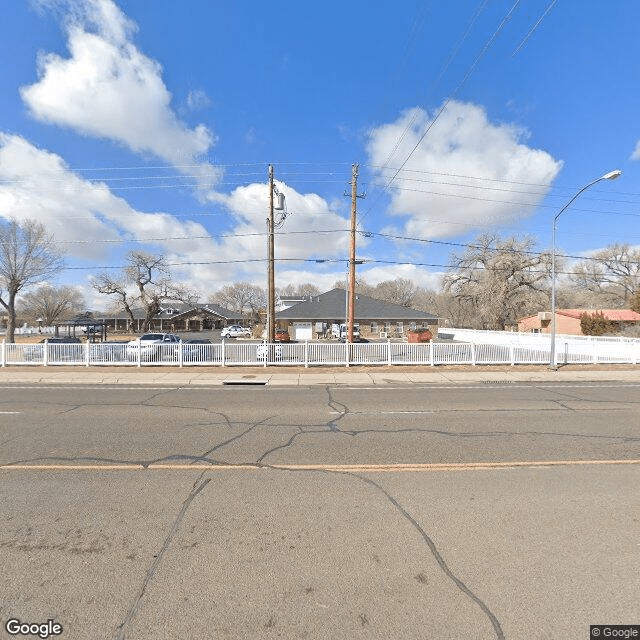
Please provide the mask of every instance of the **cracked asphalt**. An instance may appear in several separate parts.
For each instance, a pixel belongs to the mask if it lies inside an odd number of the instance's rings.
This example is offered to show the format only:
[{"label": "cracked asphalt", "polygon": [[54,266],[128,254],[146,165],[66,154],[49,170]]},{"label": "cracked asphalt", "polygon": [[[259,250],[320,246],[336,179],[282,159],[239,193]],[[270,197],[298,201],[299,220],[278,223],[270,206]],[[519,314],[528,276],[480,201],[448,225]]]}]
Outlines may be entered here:
[{"label": "cracked asphalt", "polygon": [[58,384],[2,383],[0,401],[0,558],[4,575],[0,588],[0,638],[9,617],[31,622],[54,620],[63,625],[63,638],[153,639],[160,638],[586,638],[591,624],[640,622],[640,503],[640,384],[637,380],[512,381],[507,384],[397,382],[377,387],[318,384],[307,386],[233,387],[159,384],[138,384],[83,384],[61,380]]}]

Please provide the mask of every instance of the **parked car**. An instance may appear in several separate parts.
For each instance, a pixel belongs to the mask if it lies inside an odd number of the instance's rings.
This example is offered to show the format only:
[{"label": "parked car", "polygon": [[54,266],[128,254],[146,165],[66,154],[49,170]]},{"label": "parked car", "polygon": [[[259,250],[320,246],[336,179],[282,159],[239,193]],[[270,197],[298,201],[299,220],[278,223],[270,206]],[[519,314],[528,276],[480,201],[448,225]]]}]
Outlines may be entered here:
[{"label": "parked car", "polygon": [[[30,361],[38,360],[42,361],[44,357],[44,343],[53,345],[66,344],[81,344],[80,338],[74,337],[54,337],[42,339],[38,344],[25,346],[23,350],[23,356],[25,360]],[[48,351],[51,361],[68,360],[73,360],[77,359],[76,349],[57,349]]]},{"label": "parked car", "polygon": [[157,360],[165,358],[173,359],[177,357],[178,353],[177,349],[181,341],[180,337],[174,334],[168,333],[147,333],[134,340],[130,341],[127,345],[127,357],[131,360],[137,360],[139,358],[143,361]]},{"label": "parked car", "polygon": [[283,356],[283,349],[281,345],[270,345],[266,343],[262,343],[257,346],[257,360],[281,360]]},{"label": "parked car", "polygon": [[119,341],[97,342],[90,344],[90,358],[92,362],[121,362],[128,359],[127,352],[129,342],[125,340],[126,341]]},{"label": "parked car", "polygon": [[221,338],[232,337],[230,338],[247,337],[251,337],[251,331],[249,328],[243,327],[240,325],[230,325],[230,326],[223,328],[221,332]]},{"label": "parked car", "polygon": [[291,340],[289,333],[285,330],[277,330],[279,331],[275,331],[275,333],[274,338],[275,342],[290,342]]},{"label": "parked car", "polygon": [[202,345],[212,345],[211,341],[207,339],[192,339],[182,343],[182,354],[183,360],[188,360],[190,361],[211,359],[213,354],[210,349]]},{"label": "parked car", "polygon": [[90,336],[91,335],[101,335],[102,333],[102,328],[101,326],[91,325],[87,325],[83,330],[84,335]]}]

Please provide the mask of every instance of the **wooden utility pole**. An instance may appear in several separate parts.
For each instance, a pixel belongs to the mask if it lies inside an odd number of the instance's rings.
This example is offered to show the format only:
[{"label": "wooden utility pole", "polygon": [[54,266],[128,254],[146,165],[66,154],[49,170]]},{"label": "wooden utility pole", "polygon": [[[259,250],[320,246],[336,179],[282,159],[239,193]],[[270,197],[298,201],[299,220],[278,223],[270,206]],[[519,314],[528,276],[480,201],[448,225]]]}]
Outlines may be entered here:
[{"label": "wooden utility pole", "polygon": [[352,200],[351,211],[351,235],[350,250],[349,273],[349,294],[348,317],[348,342],[353,343],[353,333],[355,313],[355,285],[356,279],[355,275],[356,257],[356,234],[357,190],[358,164],[352,165],[352,191],[351,196]]},{"label": "wooden utility pole", "polygon": [[273,166],[269,165],[268,169],[269,181],[269,216],[267,220],[268,232],[268,297],[267,320],[267,341],[272,344],[275,340],[275,292],[274,259],[274,173]]}]

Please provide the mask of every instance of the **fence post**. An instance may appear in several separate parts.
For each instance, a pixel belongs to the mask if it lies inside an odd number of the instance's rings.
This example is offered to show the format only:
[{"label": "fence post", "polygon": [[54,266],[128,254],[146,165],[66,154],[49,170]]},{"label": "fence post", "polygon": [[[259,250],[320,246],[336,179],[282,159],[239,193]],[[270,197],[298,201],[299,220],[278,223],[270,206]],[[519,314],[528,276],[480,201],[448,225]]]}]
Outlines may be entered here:
[{"label": "fence post", "polygon": [[345,339],[345,357],[346,367],[349,367],[350,347],[350,344],[348,340],[349,339]]},{"label": "fence post", "polygon": [[308,368],[308,340],[305,340],[305,348],[304,363],[305,368]]},{"label": "fence post", "polygon": [[86,347],[85,358],[85,366],[88,367],[90,366],[90,348],[91,344],[88,338],[86,344],[85,342]]},{"label": "fence post", "polygon": [[390,339],[388,337],[387,341],[388,359],[388,365],[391,366],[392,364],[391,345]]},{"label": "fence post", "polygon": [[598,343],[592,338],[594,337],[590,337],[592,344],[593,363],[598,365]]},{"label": "fence post", "polygon": [[48,348],[49,350],[48,338],[44,340],[43,347],[43,366],[47,367],[48,363]]},{"label": "fence post", "polygon": [[1,349],[2,357],[2,367],[6,367],[6,338],[3,338],[2,343],[2,351]]},{"label": "fence post", "polygon": [[137,362],[137,367],[140,368],[141,366],[141,348],[142,346],[140,341],[138,338]]},{"label": "fence post", "polygon": [[432,342],[430,342],[430,366],[435,366],[435,345],[432,340]]},{"label": "fence post", "polygon": [[471,342],[471,350],[472,362],[472,366],[476,366],[476,356],[475,343],[473,342]]},{"label": "fence post", "polygon": [[225,351],[225,341],[223,337],[221,347],[222,348],[221,365],[223,367],[225,367],[226,356]]},{"label": "fence post", "polygon": [[510,362],[511,366],[515,366],[515,350],[513,342],[511,342],[510,345]]},{"label": "fence post", "polygon": [[179,368],[183,367],[183,358],[184,354],[183,351],[183,342],[181,339],[178,344],[178,358]]}]

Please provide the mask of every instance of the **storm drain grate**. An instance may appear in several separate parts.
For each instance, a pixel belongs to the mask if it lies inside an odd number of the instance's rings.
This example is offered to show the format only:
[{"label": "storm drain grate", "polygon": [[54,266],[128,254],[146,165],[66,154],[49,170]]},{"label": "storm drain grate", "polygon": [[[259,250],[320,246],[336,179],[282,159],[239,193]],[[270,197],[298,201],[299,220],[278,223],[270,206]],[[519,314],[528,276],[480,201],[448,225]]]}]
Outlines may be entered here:
[{"label": "storm drain grate", "polygon": [[481,382],[484,384],[513,384],[513,380],[486,380]]}]

